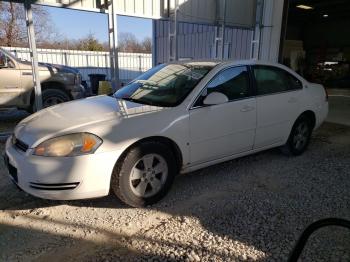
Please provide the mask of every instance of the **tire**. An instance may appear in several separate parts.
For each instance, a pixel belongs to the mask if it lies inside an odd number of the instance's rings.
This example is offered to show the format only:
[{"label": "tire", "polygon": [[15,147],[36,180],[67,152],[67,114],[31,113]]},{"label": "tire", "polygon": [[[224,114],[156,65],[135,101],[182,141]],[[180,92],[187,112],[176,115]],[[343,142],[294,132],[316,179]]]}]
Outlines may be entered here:
[{"label": "tire", "polygon": [[44,89],[42,93],[43,107],[44,108],[58,104],[69,101],[70,99],[69,95],[63,91],[58,89]]},{"label": "tire", "polygon": [[165,145],[158,142],[145,142],[128,151],[125,157],[115,166],[111,180],[111,187],[116,196],[122,201],[128,205],[135,207],[144,207],[156,203],[166,195],[172,184],[178,169],[177,168],[174,153]]},{"label": "tire", "polygon": [[[43,108],[44,108],[58,104],[69,101],[71,100],[68,94],[61,90],[52,88],[47,88],[42,91],[42,102]],[[33,100],[32,98],[31,105],[31,106],[28,111],[30,112],[34,112],[36,111],[34,98]]]},{"label": "tire", "polygon": [[286,144],[282,147],[281,146],[281,150],[284,154],[297,156],[302,154],[307,148],[309,144],[311,137],[313,127],[311,122],[309,118],[307,116],[303,115],[297,119],[292,128],[292,130],[290,134]]}]

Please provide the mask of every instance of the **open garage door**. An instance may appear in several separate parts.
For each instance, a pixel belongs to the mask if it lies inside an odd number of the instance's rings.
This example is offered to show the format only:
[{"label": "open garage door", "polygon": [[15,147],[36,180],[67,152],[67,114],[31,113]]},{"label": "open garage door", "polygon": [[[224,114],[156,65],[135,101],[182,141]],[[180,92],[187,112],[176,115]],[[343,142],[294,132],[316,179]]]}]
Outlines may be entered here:
[{"label": "open garage door", "polygon": [[347,0],[335,0],[331,1],[325,0],[289,0],[289,7],[285,12],[285,39],[281,47],[282,48],[280,57],[280,61],[298,72],[310,81],[323,84],[328,90],[330,103],[330,111],[328,121],[350,125],[350,18],[349,14],[350,10],[350,2]]}]

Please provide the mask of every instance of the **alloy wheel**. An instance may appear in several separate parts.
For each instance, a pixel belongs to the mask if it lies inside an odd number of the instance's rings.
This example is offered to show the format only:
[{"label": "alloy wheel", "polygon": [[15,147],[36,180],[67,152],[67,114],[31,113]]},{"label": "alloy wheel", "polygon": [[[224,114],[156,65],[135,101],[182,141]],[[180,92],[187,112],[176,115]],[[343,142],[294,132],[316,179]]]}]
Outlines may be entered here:
[{"label": "alloy wheel", "polygon": [[304,148],[308,141],[309,135],[309,127],[307,123],[303,121],[304,122],[300,122],[298,126],[296,127],[293,139],[293,145],[295,149],[300,150],[303,148]]},{"label": "alloy wheel", "polygon": [[157,154],[147,154],[137,161],[133,168],[132,168],[129,180],[131,189],[134,194],[140,197],[146,198],[153,196],[159,192],[163,187],[166,181],[168,174],[168,167],[167,163],[163,157]]}]

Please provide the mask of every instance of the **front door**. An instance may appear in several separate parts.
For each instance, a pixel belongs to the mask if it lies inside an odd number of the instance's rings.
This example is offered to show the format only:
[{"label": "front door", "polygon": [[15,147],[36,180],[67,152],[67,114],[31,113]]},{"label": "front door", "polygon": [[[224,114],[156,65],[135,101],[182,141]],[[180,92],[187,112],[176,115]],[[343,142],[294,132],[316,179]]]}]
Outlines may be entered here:
[{"label": "front door", "polygon": [[[225,69],[218,73],[209,83],[190,111],[190,138],[191,164],[195,165],[200,163],[251,150],[253,146],[255,133],[256,121],[256,101],[252,94],[248,70],[245,66],[238,66]],[[220,92],[226,95],[229,101],[223,104],[205,106],[203,103],[205,96],[212,92]]]},{"label": "front door", "polygon": [[20,69],[16,68],[15,62],[10,59],[5,53],[0,50],[0,89],[0,107],[8,107],[17,106],[21,99],[21,73]]}]

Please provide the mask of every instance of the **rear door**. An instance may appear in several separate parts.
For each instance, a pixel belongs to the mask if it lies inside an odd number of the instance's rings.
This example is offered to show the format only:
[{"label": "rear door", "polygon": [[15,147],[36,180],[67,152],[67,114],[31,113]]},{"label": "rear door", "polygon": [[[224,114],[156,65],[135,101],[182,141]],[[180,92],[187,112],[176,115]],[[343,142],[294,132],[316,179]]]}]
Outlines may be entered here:
[{"label": "rear door", "polygon": [[[244,66],[228,68],[223,70],[214,76],[190,110],[190,139],[191,163],[196,164],[251,150],[253,146],[256,122],[256,101],[252,94],[248,69]],[[213,92],[219,92],[225,94],[229,100],[227,103],[208,106],[203,105],[203,101],[207,95]]]},{"label": "rear door", "polygon": [[302,96],[302,90],[303,86],[301,81],[286,71],[278,67],[261,65],[257,65],[252,67],[256,85],[257,113],[257,126],[254,147],[256,149],[284,142],[289,135],[294,122],[300,113],[300,107]]}]

